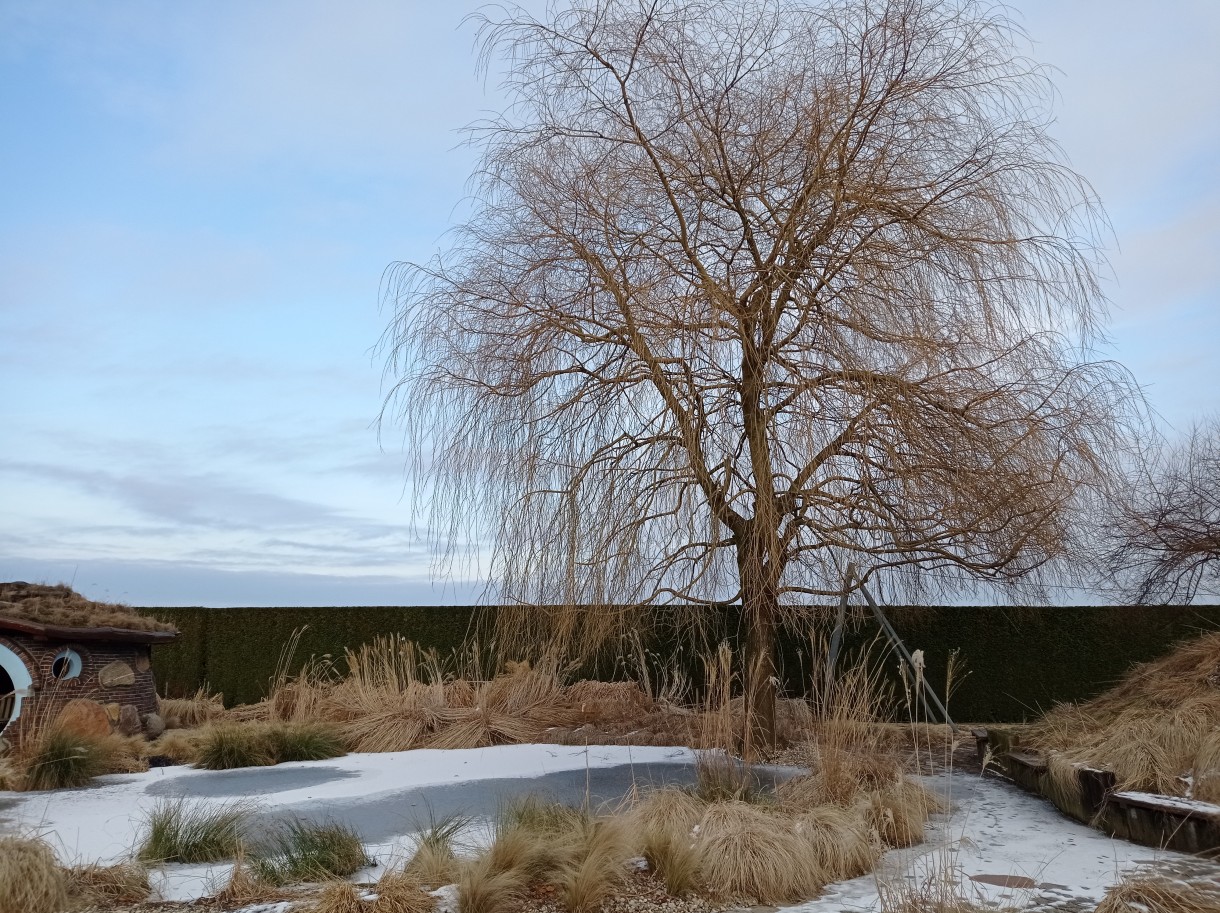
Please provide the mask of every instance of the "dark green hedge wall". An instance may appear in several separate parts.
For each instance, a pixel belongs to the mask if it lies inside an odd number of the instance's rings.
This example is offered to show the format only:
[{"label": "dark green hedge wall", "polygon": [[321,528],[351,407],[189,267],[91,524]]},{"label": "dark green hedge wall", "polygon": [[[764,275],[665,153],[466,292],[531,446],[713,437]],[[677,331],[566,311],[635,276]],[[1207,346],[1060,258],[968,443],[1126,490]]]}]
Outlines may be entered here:
[{"label": "dark green hedge wall", "polygon": [[[1134,664],[1156,658],[1177,641],[1220,628],[1220,606],[1018,608],[957,606],[886,609],[908,649],[925,651],[930,680],[942,691],[949,653],[958,650],[967,674],[959,679],[949,707],[956,720],[969,722],[1018,722],[1035,716],[1057,701],[1084,700],[1106,689]],[[468,607],[240,608],[152,608],[143,610],[176,624],[181,633],[176,643],[154,650],[154,669],[163,694],[188,694],[205,682],[230,704],[256,701],[263,696],[292,631],[306,625],[293,663],[296,669],[311,655],[334,654],[394,631],[445,654],[460,645],[484,610]],[[808,639],[787,635],[781,649],[782,674],[789,692],[799,694],[808,671]],[[868,618],[854,626],[845,643],[849,650],[860,650],[877,635],[877,626]],[[676,640],[672,631],[653,640],[660,657],[676,655]],[[740,626],[731,609],[721,621],[721,633],[734,640]],[[598,670],[605,675],[613,669],[613,657]],[[897,672],[897,658],[886,659],[887,670]],[[689,650],[682,654],[686,663],[694,662]]]}]

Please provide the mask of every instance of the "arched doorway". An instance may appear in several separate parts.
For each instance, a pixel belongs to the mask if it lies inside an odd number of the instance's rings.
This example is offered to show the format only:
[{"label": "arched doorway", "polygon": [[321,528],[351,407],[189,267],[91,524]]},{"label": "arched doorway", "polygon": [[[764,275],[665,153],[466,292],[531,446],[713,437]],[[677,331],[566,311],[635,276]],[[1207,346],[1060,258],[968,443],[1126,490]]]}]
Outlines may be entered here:
[{"label": "arched doorway", "polygon": [[27,694],[32,681],[29,671],[19,656],[7,647],[0,645],[0,731],[20,715],[22,700]]}]

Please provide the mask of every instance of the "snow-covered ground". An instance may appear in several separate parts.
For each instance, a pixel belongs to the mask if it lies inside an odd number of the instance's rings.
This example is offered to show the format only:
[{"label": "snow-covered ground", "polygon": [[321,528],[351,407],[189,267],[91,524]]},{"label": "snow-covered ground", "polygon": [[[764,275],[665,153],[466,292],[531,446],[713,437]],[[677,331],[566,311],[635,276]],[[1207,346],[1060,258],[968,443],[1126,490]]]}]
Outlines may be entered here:
[{"label": "snow-covered ground", "polygon": [[[411,833],[429,815],[454,810],[491,816],[506,796],[538,790],[561,800],[587,795],[596,801],[619,794],[633,782],[688,782],[695,756],[688,749],[522,745],[481,749],[350,755],[329,761],[296,763],[252,770],[211,772],[175,767],[101,778],[98,785],[84,789],[46,793],[0,793],[0,833],[41,834],[67,863],[114,862],[134,853],[143,821],[156,802],[180,797],[212,806],[240,801],[257,805],[263,815],[335,818],[356,827],[379,865],[356,878],[376,877],[380,868],[406,858],[414,843]],[[1189,878],[1220,879],[1220,865],[1115,840],[1063,817],[1048,803],[1000,781],[959,773],[928,777],[927,784],[951,799],[952,811],[931,821],[924,845],[887,854],[877,874],[830,886],[820,898],[792,908],[793,913],[860,913],[879,909],[879,884],[914,888],[949,877],[963,896],[1024,910],[1091,911],[1106,889],[1128,872],[1151,868]],[[168,865],[153,880],[165,899],[189,899],[213,892],[228,878],[228,865],[208,866]]]}]

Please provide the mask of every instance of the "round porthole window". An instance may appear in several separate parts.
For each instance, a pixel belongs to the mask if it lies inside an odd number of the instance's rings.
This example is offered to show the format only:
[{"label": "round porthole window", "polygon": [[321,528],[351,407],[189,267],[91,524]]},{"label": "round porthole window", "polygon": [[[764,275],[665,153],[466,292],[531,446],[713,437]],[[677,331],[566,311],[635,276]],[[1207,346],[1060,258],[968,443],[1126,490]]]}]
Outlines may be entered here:
[{"label": "round porthole window", "polygon": [[57,681],[63,681],[76,678],[81,674],[82,662],[80,655],[75,651],[69,648],[64,648],[54,655],[51,665],[51,675]]}]

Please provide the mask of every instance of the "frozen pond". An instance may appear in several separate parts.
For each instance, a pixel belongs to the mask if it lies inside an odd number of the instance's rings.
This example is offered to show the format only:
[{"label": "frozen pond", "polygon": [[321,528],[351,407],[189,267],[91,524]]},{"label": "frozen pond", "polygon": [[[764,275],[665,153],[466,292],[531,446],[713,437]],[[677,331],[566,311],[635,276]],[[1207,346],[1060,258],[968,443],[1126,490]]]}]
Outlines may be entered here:
[{"label": "frozen pond", "polygon": [[[380,865],[355,876],[363,881],[377,876],[382,866],[405,859],[414,845],[413,833],[430,819],[452,814],[489,817],[514,796],[538,795],[571,805],[613,803],[633,788],[694,782],[694,753],[686,749],[520,745],[481,749],[352,755],[328,761],[287,764],[269,768],[213,772],[174,767],[106,777],[90,788],[48,793],[0,794],[0,832],[39,833],[54,845],[64,862],[112,862],[131,855],[147,812],[158,802],[180,798],[209,805],[251,803],[263,824],[286,816],[341,821],[356,830]],[[1220,864],[1115,840],[1063,817],[1049,803],[996,780],[959,773],[927,777],[927,784],[951,800],[952,813],[932,819],[923,845],[885,854],[877,874],[829,886],[819,898],[793,908],[794,913],[874,913],[879,909],[878,882],[912,889],[936,881],[950,881],[962,897],[1028,911],[1090,913],[1106,889],[1127,872],[1151,869],[1189,879],[1220,879]],[[208,866],[166,865],[153,879],[165,899],[192,899],[215,891],[228,876],[228,864]],[[768,780],[792,775],[793,770],[774,768],[760,771]]]}]

